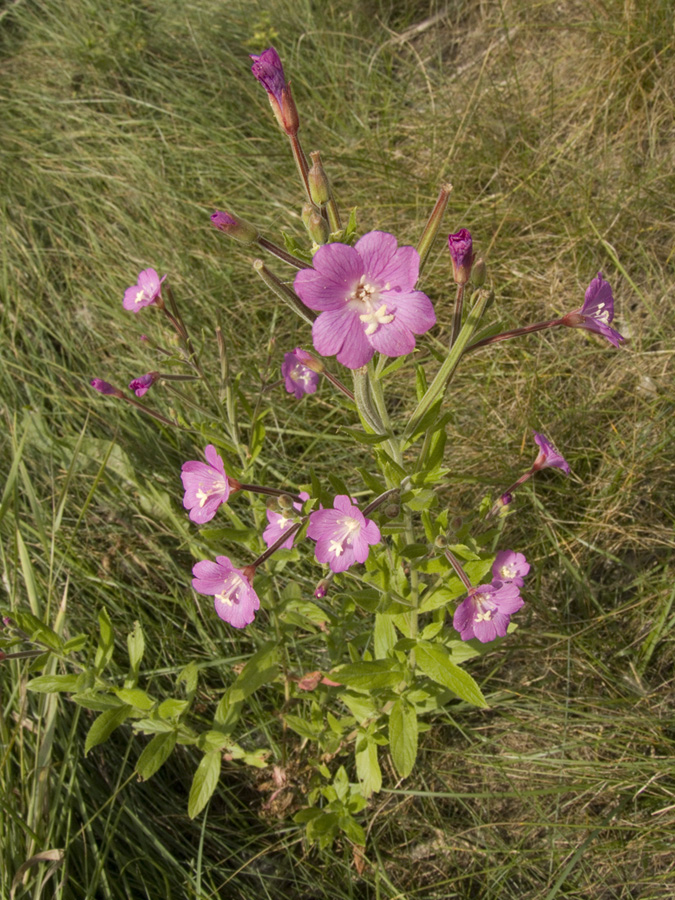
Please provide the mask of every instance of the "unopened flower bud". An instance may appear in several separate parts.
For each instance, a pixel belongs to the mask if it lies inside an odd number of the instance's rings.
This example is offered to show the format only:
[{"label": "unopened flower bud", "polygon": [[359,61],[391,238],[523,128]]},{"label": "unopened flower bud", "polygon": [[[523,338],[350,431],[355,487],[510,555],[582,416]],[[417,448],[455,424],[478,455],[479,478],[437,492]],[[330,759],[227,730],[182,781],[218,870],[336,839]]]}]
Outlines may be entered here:
[{"label": "unopened flower bud", "polygon": [[487,271],[486,264],[483,258],[479,258],[472,266],[471,276],[471,280],[476,287],[480,287],[484,285],[487,275]]},{"label": "unopened flower bud", "polygon": [[443,549],[447,546],[448,542],[446,537],[444,534],[440,534],[435,538],[434,543],[435,547],[440,548],[438,549]]},{"label": "unopened flower bud", "polygon": [[313,202],[320,207],[326,204],[330,198],[330,185],[324,169],[321,162],[319,151],[315,151],[310,154],[313,163],[308,173],[308,178],[310,194]]},{"label": "unopened flower bud", "polygon": [[242,243],[247,244],[255,243],[258,237],[258,231],[252,224],[227,212],[216,210],[210,217],[213,225],[220,230]]},{"label": "unopened flower bud", "polygon": [[472,237],[470,233],[467,229],[462,228],[457,233],[448,235],[448,243],[453,269],[453,273],[454,281],[458,284],[465,284],[469,281],[471,274],[473,259]]},{"label": "unopened flower bud", "polygon": [[90,381],[90,385],[96,390],[103,394],[122,398],[124,397],[124,393],[107,382],[97,378],[95,378]]},{"label": "unopened flower bud", "polygon": [[277,497],[277,502],[279,509],[283,511],[287,511],[293,509],[293,501],[291,497],[283,494]]},{"label": "unopened flower bud", "polygon": [[329,227],[327,222],[314,206],[308,203],[303,206],[302,219],[304,224],[310,237],[315,244],[322,245],[328,243],[329,233]]},{"label": "unopened flower bud", "polygon": [[388,518],[395,518],[399,515],[400,511],[400,505],[395,503],[386,506],[384,510],[384,515]]},{"label": "unopened flower bud", "polygon": [[251,59],[253,59],[252,72],[256,78],[263,86],[267,92],[270,104],[281,128],[290,136],[296,136],[299,126],[299,117],[291,94],[290,85],[286,80],[280,58],[274,47],[270,47],[258,55],[251,54]]}]

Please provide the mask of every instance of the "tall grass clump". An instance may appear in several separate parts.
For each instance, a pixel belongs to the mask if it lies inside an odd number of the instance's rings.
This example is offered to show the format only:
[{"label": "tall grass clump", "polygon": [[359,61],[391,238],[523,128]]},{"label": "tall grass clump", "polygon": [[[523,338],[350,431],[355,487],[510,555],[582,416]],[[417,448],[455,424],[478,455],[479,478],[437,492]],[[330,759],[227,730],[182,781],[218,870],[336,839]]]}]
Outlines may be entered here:
[{"label": "tall grass clump", "polygon": [[[675,36],[668,2],[446,4],[237,2],[145,3],[97,0],[19,1],[0,10],[1,94],[3,476],[0,518],[5,608],[30,612],[67,641],[98,635],[102,607],[113,622],[111,676],[122,683],[129,669],[128,635],[140,621],[145,634],[143,688],[167,697],[188,660],[200,669],[195,712],[206,723],[209,705],[253,646],[196,607],[189,586],[194,544],[180,502],[179,465],[204,444],[92,395],[91,375],[118,381],[154,367],[139,333],[160,337],[150,321],[130,323],[120,298],[139,270],[151,265],[169,277],[200,351],[221,325],[233,368],[249,386],[276,379],[283,348],[301,343],[301,330],[206,217],[224,204],[268,232],[303,236],[293,162],[269,121],[268,101],[249,73],[247,57],[274,42],[288,67],[308,146],[320,148],[339,200],[358,206],[359,228],[393,230],[401,243],[414,243],[442,180],[454,184],[445,220],[449,231],[469,227],[499,290],[494,311],[505,329],[565,314],[599,269],[615,289],[618,329],[631,339],[620,353],[577,331],[533,335],[470,355],[454,384],[470,401],[450,411],[442,499],[464,516],[483,494],[513,481],[529,458],[532,427],[551,433],[571,464],[571,481],[548,477],[525,489],[508,535],[534,565],[524,615],[509,644],[473,664],[472,673],[484,689],[490,710],[449,707],[420,739],[420,764],[400,785],[384,750],[382,763],[390,785],[369,801],[363,853],[344,839],[319,855],[286,813],[302,803],[309,763],[298,752],[288,808],[268,803],[276,788],[268,771],[229,766],[205,812],[193,821],[186,814],[190,784],[200,753],[184,746],[147,782],[138,782],[134,769],[146,741],[124,726],[85,756],[85,739],[96,714],[57,695],[27,691],[31,678],[72,671],[51,660],[17,657],[0,662],[2,720],[0,895],[77,897],[206,896],[668,898],[673,890],[672,834],[673,494],[672,370]],[[284,398],[266,423],[269,472],[291,484],[311,462],[319,479],[355,466],[344,410],[324,391],[313,405]],[[276,739],[279,712],[260,699],[246,713],[247,737]],[[447,258],[438,248],[427,263],[425,291],[450,298]],[[437,304],[439,343],[450,330],[453,304]],[[315,433],[331,435],[330,457],[316,455]],[[400,409],[414,406],[414,390],[401,380]],[[308,567],[298,573],[304,590],[314,587]]]}]

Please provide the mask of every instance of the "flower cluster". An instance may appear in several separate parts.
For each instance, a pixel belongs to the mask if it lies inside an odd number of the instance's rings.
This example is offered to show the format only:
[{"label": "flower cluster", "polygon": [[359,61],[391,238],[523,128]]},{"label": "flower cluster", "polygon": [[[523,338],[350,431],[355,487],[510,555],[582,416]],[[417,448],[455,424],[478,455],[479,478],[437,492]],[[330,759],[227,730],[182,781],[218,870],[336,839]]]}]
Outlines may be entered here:
[{"label": "flower cluster", "polygon": [[523,554],[510,551],[502,551],[496,557],[492,568],[493,579],[490,584],[483,584],[469,590],[467,596],[457,608],[453,620],[453,625],[464,641],[476,638],[483,644],[506,635],[511,615],[520,609],[524,604],[520,591],[524,577],[529,571],[530,567]]}]

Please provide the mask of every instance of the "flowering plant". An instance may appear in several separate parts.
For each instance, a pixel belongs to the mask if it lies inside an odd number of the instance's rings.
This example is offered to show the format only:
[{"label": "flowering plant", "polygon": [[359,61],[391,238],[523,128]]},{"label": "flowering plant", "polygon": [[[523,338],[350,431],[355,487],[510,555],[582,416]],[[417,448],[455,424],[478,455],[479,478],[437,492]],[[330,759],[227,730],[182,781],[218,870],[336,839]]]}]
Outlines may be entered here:
[{"label": "flowering plant", "polygon": [[[416,761],[419,735],[437,710],[460,701],[484,708],[489,704],[465,664],[493,647],[523,622],[530,565],[522,552],[509,548],[505,533],[519,487],[547,467],[570,473],[568,463],[547,437],[535,431],[536,457],[525,473],[453,524],[456,513],[446,492],[446,402],[456,370],[467,354],[504,340],[561,325],[588,330],[617,346],[624,338],[610,326],[613,316],[612,291],[600,274],[590,282],[583,306],[559,318],[478,339],[474,336],[495,297],[466,227],[449,236],[447,265],[457,289],[450,330],[436,333],[447,349],[438,361],[428,351],[428,334],[438,321],[432,300],[420,287],[429,254],[441,230],[451,188],[444,184],[415,247],[377,229],[358,237],[354,212],[345,224],[318,153],[307,159],[299,139],[299,116],[278,53],[271,47],[253,58],[253,73],[267,91],[277,122],[289,141],[304,193],[307,244],[288,239],[282,248],[232,212],[215,211],[210,220],[218,230],[256,253],[252,265],[272,294],[304,322],[306,346],[284,349],[277,398],[310,405],[330,390],[353,423],[346,429],[361,467],[341,474],[316,468],[299,470],[298,483],[268,484],[278,469],[263,457],[269,387],[251,397],[230,369],[224,335],[216,332],[219,367],[201,361],[168,276],[147,267],[124,293],[123,307],[137,315],[161,317],[177,345],[176,354],[157,347],[171,364],[131,380],[128,393],[96,377],[90,385],[112,401],[123,400],[167,427],[178,427],[185,436],[185,461],[175,478],[177,499],[183,486],[184,541],[194,554],[191,587],[205,614],[219,616],[226,637],[242,636],[243,667],[225,672],[225,690],[207,724],[190,716],[197,687],[197,667],[190,663],[179,675],[179,697],[160,700],[138,686],[144,643],[140,626],[129,638],[130,676],[122,689],[105,679],[111,623],[105,610],[100,613],[100,651],[87,677],[49,689],[70,691],[79,703],[100,712],[86,745],[91,748],[128,719],[141,734],[152,736],[136,763],[140,777],[150,778],[178,744],[196,746],[203,754],[191,789],[188,812],[198,815],[216,788],[222,764],[291,767],[290,759],[304,759],[306,773],[289,787],[288,803],[310,838],[326,846],[340,831],[358,845],[366,839],[358,816],[382,784],[381,758],[387,752],[399,777],[408,777]],[[279,732],[272,748],[257,745],[242,724],[247,699],[265,690],[278,714]],[[402,418],[394,417],[387,391],[394,377],[397,385],[410,376],[409,407]],[[162,389],[170,391],[174,409],[162,412],[154,405]],[[280,276],[256,256],[262,250],[287,268]],[[178,381],[195,388],[197,400],[175,387]]]}]

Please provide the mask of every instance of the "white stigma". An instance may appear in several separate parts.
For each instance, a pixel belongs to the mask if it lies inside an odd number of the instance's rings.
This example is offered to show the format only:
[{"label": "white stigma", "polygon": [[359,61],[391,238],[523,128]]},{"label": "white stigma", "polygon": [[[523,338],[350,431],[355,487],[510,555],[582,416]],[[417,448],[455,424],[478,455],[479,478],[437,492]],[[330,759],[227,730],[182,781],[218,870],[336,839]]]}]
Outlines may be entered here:
[{"label": "white stigma", "polygon": [[594,312],[592,317],[602,322],[607,325],[609,325],[610,315],[610,311],[606,308],[606,304],[602,302],[597,305],[595,312]]},{"label": "white stigma", "polygon": [[513,578],[516,574],[516,570],[514,564],[508,565],[508,564],[501,567],[499,571],[503,578]]},{"label": "white stigma", "polygon": [[201,485],[196,492],[196,496],[200,508],[202,508],[210,498],[212,495],[223,493],[227,490],[227,483],[223,481],[212,482],[211,487],[204,490]]},{"label": "white stigma", "polygon": [[371,335],[376,332],[379,326],[389,324],[394,320],[395,316],[387,313],[387,307],[385,303],[380,303],[380,291],[392,289],[389,281],[381,288],[374,284],[365,281],[366,276],[362,275],[356,287],[347,298],[348,302],[354,300],[363,305],[365,312],[359,317],[366,327],[365,331],[366,335]]},{"label": "white stigma", "polygon": [[135,303],[141,303],[145,298],[145,293],[144,289],[140,289],[136,294],[134,300]]},{"label": "white stigma", "polygon": [[361,526],[358,520],[350,516],[346,516],[337,520],[336,526],[342,526],[342,530],[336,538],[331,539],[328,552],[340,556],[344,550],[344,544],[350,542],[350,535],[354,532],[360,530]]}]

